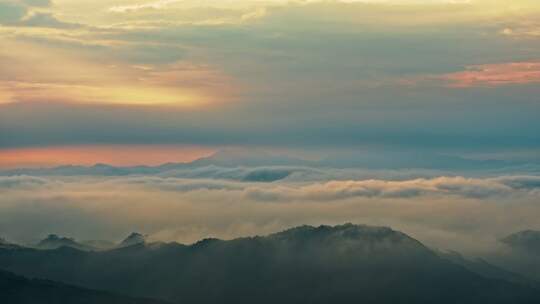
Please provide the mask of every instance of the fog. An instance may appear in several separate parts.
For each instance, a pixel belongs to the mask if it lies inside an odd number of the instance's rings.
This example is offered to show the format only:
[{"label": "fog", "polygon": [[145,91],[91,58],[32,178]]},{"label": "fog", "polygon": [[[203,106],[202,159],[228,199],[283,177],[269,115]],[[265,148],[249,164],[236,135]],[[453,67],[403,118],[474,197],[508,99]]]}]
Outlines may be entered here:
[{"label": "fog", "polygon": [[538,176],[507,176],[483,178],[448,177],[416,178],[405,180],[374,180],[282,181],[270,183],[260,183],[212,179],[167,178],[152,176],[103,177],[47,177],[13,176],[0,178],[0,235],[8,240],[27,244],[36,242],[51,232],[81,240],[98,239],[118,241],[134,230],[150,235],[151,240],[190,243],[206,237],[229,239],[242,236],[261,235],[304,224],[338,224],[347,222],[391,227],[404,232],[434,248],[458,250],[471,254],[479,254],[497,245],[497,240],[511,233],[525,229],[539,229],[540,199]]}]

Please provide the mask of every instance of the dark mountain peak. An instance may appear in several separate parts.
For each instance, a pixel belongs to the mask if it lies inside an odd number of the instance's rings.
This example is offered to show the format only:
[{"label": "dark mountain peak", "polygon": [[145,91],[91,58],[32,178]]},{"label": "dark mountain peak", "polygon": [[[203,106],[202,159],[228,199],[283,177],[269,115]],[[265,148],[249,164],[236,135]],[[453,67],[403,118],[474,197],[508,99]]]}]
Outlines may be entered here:
[{"label": "dark mountain peak", "polygon": [[137,232],[133,232],[121,242],[119,246],[122,247],[126,247],[136,245],[145,244],[146,242],[146,238],[147,236]]},{"label": "dark mountain peak", "polygon": [[56,234],[49,234],[48,236],[37,244],[37,248],[42,249],[50,250],[51,249],[57,249],[63,247],[68,247],[81,250],[91,250],[92,248],[88,246],[79,243],[72,238],[60,236]]},{"label": "dark mountain peak", "polygon": [[358,240],[363,239],[372,239],[381,240],[391,238],[396,240],[400,240],[410,238],[405,234],[391,229],[387,227],[370,226],[366,225],[355,225],[347,222],[346,224],[334,226],[322,225],[317,227],[306,225],[293,228],[271,235],[271,237],[283,239],[294,239],[311,238],[315,237],[348,239],[354,239]]},{"label": "dark mountain peak", "polygon": [[540,254],[540,231],[530,230],[525,230],[510,235],[502,239],[501,242],[513,248],[518,249],[524,250],[536,254]]},{"label": "dark mountain peak", "polygon": [[40,242],[38,245],[44,245],[54,243],[72,244],[76,244],[76,241],[72,238],[60,236],[56,234],[49,234],[46,238],[41,241]]},{"label": "dark mountain peak", "polygon": [[190,246],[194,248],[199,248],[203,247],[216,243],[221,242],[221,240],[216,238],[207,238],[200,240]]},{"label": "dark mountain peak", "polygon": [[269,236],[268,239],[282,243],[289,244],[298,250],[314,253],[316,252],[331,255],[336,253],[348,255],[350,254],[361,255],[365,257],[374,256],[393,256],[399,258],[406,257],[423,257],[435,255],[432,251],[416,240],[403,233],[387,227],[382,227],[363,225],[356,225],[349,223],[343,225],[333,226],[322,225],[317,227],[309,226],[302,226],[294,228],[278,233]]},{"label": "dark mountain peak", "polygon": [[58,236],[60,235],[54,234],[50,234],[42,241],[50,241],[65,240],[69,240],[73,241],[73,239],[72,238],[62,237]]}]

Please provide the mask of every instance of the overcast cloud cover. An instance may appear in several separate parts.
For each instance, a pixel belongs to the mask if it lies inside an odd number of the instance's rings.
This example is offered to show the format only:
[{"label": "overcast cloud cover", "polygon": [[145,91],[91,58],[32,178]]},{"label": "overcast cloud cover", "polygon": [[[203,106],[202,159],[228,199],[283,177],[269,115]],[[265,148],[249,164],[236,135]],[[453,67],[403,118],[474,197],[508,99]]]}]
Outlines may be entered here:
[{"label": "overcast cloud cover", "polygon": [[[386,1],[206,1],[67,1],[1,1],[4,22],[0,27],[0,37],[3,47],[0,51],[0,148],[97,144],[159,144],[248,145],[306,148],[346,148],[370,145],[380,145],[397,149],[451,149],[482,151],[513,149],[538,151],[540,64],[538,29],[539,5],[534,1]],[[83,26],[65,27],[77,23]]]}]

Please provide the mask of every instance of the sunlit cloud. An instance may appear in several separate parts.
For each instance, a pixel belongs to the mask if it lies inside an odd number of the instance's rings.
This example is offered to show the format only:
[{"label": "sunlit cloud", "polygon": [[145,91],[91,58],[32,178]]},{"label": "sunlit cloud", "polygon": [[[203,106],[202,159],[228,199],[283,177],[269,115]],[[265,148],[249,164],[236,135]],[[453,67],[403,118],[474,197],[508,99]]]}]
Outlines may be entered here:
[{"label": "sunlit cloud", "polygon": [[144,9],[160,9],[165,7],[172,3],[178,2],[182,2],[178,0],[159,0],[161,1],[150,2],[142,4],[131,5],[119,6],[114,6],[109,8],[109,11],[113,12],[122,13]]},{"label": "sunlit cloud", "polygon": [[440,79],[446,82],[448,86],[457,88],[478,87],[484,86],[493,87],[507,85],[515,85],[540,83],[540,61],[532,61],[530,62],[518,62],[495,64],[475,65],[467,67],[465,71],[447,74],[440,77]]},{"label": "sunlit cloud", "polygon": [[0,66],[3,72],[0,76],[0,95],[8,97],[0,102],[29,101],[63,101],[83,103],[105,103],[151,105],[196,106],[207,105],[213,102],[220,103],[230,99],[234,89],[231,79],[218,69],[209,65],[186,62],[176,62],[168,65],[150,66],[143,68],[139,65],[115,61],[106,57],[97,60],[88,58],[81,54],[77,55],[68,50],[40,46],[36,44],[15,42],[6,39],[5,47],[0,52]]}]

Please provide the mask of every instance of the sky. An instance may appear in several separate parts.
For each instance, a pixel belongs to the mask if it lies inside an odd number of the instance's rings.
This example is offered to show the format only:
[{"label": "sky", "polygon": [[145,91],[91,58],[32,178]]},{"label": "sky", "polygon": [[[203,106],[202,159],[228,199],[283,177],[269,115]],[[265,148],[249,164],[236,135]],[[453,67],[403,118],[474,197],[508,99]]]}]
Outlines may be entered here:
[{"label": "sky", "polygon": [[[166,240],[192,241],[205,236],[231,237],[272,231],[298,224],[340,223],[347,221],[394,225],[436,245],[457,244],[473,246],[523,228],[540,228],[540,222],[530,214],[538,214],[540,161],[540,2],[533,0],[153,0],[0,0],[0,173],[0,229],[15,240],[34,241],[45,231],[81,237],[117,237],[136,229]],[[140,168],[123,177],[103,164],[119,167],[191,162],[204,158],[190,169],[164,167],[155,172]],[[48,168],[58,166],[75,166],[53,171],[16,171],[25,168]]]},{"label": "sky", "polygon": [[[12,155],[18,148],[25,155],[48,149],[55,151],[64,146],[68,154],[84,150],[70,147],[125,145],[147,146],[157,150],[178,146],[201,146],[201,152],[226,146],[264,147],[268,149],[333,150],[355,150],[376,147],[382,149],[434,149],[447,153],[485,153],[510,149],[530,154],[539,149],[538,96],[540,92],[539,3],[533,0],[407,1],[333,1],[201,1],[1,0],[0,8],[0,155]],[[4,167],[28,166],[22,157],[0,164]],[[155,164],[155,158],[140,157],[139,164]],[[85,156],[83,163],[100,162],[102,158]],[[52,158],[39,163],[55,165],[59,162]],[[109,163],[123,164],[111,156]],[[66,159],[83,158],[82,153]]]}]

